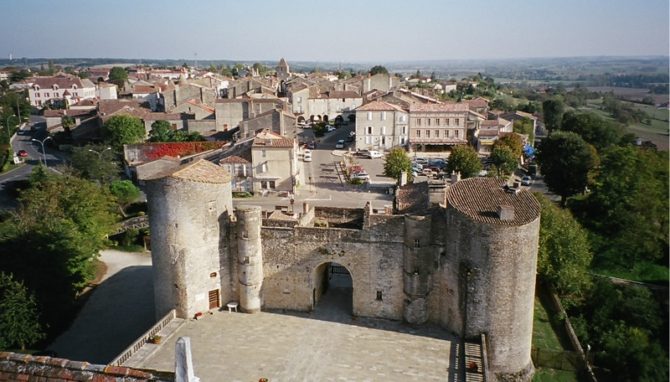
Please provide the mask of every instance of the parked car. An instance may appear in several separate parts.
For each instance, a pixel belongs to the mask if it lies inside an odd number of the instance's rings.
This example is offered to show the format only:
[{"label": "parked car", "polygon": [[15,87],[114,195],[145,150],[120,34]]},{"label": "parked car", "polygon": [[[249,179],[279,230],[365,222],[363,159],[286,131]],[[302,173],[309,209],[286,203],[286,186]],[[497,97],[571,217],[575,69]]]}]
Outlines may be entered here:
[{"label": "parked car", "polygon": [[356,132],[354,131],[350,131],[349,135],[350,137],[354,137],[356,136]]},{"label": "parked car", "polygon": [[424,175],[429,177],[433,177],[436,174],[434,170],[430,168],[425,168],[420,172]]},{"label": "parked car", "polygon": [[341,139],[339,140],[338,140],[335,146],[335,148],[339,149],[343,149],[345,146],[345,141]]},{"label": "parked car", "polygon": [[303,161],[306,162],[311,162],[312,160],[312,155],[311,151],[307,150],[305,150],[305,152],[303,154]]},{"label": "parked car", "polygon": [[326,132],[331,132],[336,130],[336,128],[332,125],[327,125],[326,130],[328,131]]},{"label": "parked car", "polygon": [[19,157],[24,158],[28,157],[29,155],[27,151],[25,150],[19,150],[17,154]]},{"label": "parked car", "polygon": [[352,173],[350,177],[351,180],[358,180],[369,181],[370,177],[368,173],[364,172],[359,172],[357,173]]},{"label": "parked car", "polygon": [[414,158],[413,161],[414,163],[418,163],[423,165],[427,165],[428,164],[428,160],[425,158]]},{"label": "parked car", "polygon": [[380,158],[384,157],[383,156],[383,154],[381,152],[372,150],[370,151],[369,151],[367,156],[371,159]]},{"label": "parked car", "polygon": [[525,186],[530,186],[532,183],[532,178],[530,176],[526,175],[527,176],[523,176],[521,180],[521,184]]},{"label": "parked car", "polygon": [[307,146],[308,149],[315,149],[316,147],[316,142],[314,141],[312,141],[308,143]]}]

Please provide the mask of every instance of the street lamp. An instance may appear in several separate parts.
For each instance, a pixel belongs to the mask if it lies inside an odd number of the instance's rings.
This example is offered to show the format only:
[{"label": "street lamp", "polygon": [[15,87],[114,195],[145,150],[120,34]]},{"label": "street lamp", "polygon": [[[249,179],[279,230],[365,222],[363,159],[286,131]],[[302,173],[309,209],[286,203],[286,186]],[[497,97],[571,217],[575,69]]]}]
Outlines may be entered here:
[{"label": "street lamp", "polygon": [[6,119],[6,123],[5,126],[7,131],[8,143],[9,145],[11,140],[10,133],[9,120],[11,117],[15,117],[12,115],[8,115]]},{"label": "street lamp", "polygon": [[102,157],[102,155],[105,151],[113,149],[111,147],[107,147],[102,150],[98,152],[98,151],[92,149],[88,149],[89,152],[92,152],[98,155],[99,159],[103,158]]},{"label": "street lamp", "polygon": [[47,140],[52,139],[51,136],[48,136],[42,140],[35,139],[31,139],[31,141],[37,142],[41,144],[44,161],[44,165],[48,168],[48,166],[46,156],[45,148],[44,144]]}]

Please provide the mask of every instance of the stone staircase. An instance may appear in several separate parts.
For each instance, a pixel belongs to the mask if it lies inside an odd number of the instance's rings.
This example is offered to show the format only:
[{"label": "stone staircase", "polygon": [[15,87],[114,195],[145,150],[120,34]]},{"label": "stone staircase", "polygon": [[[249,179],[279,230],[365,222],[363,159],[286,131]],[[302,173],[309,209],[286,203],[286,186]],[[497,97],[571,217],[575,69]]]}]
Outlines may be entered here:
[{"label": "stone staircase", "polygon": [[482,382],[486,381],[484,373],[483,357],[481,344],[473,342],[466,342],[464,346],[465,360],[464,359],[465,370],[464,381],[469,382]]}]

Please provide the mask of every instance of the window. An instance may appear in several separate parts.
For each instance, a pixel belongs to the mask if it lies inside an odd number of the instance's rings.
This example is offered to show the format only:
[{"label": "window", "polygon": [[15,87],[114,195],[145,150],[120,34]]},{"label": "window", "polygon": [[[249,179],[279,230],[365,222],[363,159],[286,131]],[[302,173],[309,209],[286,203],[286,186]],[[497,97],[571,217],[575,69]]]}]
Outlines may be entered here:
[{"label": "window", "polygon": [[405,135],[407,134],[407,126],[403,126],[402,129],[402,134]]},{"label": "window", "polygon": [[459,130],[455,130],[455,137],[458,138],[459,138]]},{"label": "window", "polygon": [[267,189],[267,181],[261,181],[261,189]]},{"label": "window", "polygon": [[378,301],[382,301],[382,291],[377,291],[376,294],[376,300]]},{"label": "window", "polygon": [[266,154],[266,150],[264,149],[262,150],[261,151],[262,157],[265,158],[267,153]]},{"label": "window", "polygon": [[417,126],[421,126],[421,118],[417,118],[416,122],[417,120]]},{"label": "window", "polygon": [[381,120],[384,121],[386,120],[386,113],[387,112],[383,111],[381,113]]},{"label": "window", "polygon": [[416,136],[417,138],[421,137],[421,132],[420,130],[416,130]]},{"label": "window", "polygon": [[440,125],[440,118],[436,118],[435,125],[438,126]]},{"label": "window", "polygon": [[73,95],[74,97],[78,97],[78,93],[76,92],[74,92]]},{"label": "window", "polygon": [[414,247],[416,248],[420,248],[420,241],[419,239],[415,239],[414,242]]},{"label": "window", "polygon": [[261,163],[261,169],[260,167],[261,173],[263,173],[267,172],[268,168],[267,167],[267,163],[263,163],[262,165]]},{"label": "window", "polygon": [[426,138],[430,138],[430,130],[426,130]]},{"label": "window", "polygon": [[427,126],[430,126],[431,124],[431,120],[429,117],[427,120]]},{"label": "window", "polygon": [[455,123],[456,125],[460,125],[460,119],[458,118],[456,118]]},{"label": "window", "polygon": [[271,189],[275,189],[276,185],[275,181],[269,181],[269,188]]},{"label": "window", "polygon": [[401,137],[400,140],[400,144],[403,145],[405,144],[405,137]]},{"label": "window", "polygon": [[40,97],[40,93],[35,93],[35,97],[38,98]]},{"label": "window", "polygon": [[446,136],[448,139],[451,135],[451,130],[447,130],[446,132]]},{"label": "window", "polygon": [[372,135],[373,133],[373,127],[369,126],[367,128],[367,133],[368,135]]},{"label": "window", "polygon": [[46,94],[45,92],[45,97],[48,98],[50,97],[48,96],[50,96],[48,92]]},{"label": "window", "polygon": [[440,134],[439,135],[439,130],[435,130],[434,133],[436,138],[439,138]]},{"label": "window", "polygon": [[382,126],[381,133],[383,135],[387,134],[386,133],[386,126]]},{"label": "window", "polygon": [[372,112],[368,112],[367,115],[367,120],[370,121],[372,120]]},{"label": "window", "polygon": [[302,98],[303,97],[297,97],[297,103],[300,103]]},{"label": "window", "polygon": [[365,139],[365,144],[369,144],[367,145],[371,144],[372,140],[372,137],[370,136],[366,136]]},{"label": "window", "polygon": [[405,122],[405,116],[403,115],[399,115],[398,120],[400,122]]}]

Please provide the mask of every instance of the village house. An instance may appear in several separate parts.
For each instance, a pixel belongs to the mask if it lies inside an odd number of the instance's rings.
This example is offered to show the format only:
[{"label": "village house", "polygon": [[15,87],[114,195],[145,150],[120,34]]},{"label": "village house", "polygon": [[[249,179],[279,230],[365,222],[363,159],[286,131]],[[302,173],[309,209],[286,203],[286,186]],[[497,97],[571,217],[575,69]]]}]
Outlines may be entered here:
[{"label": "village house", "polygon": [[460,145],[468,143],[467,136],[468,120],[470,112],[467,103],[419,104],[410,104],[409,115],[409,140],[411,151],[443,151],[455,145]]},{"label": "village house", "polygon": [[59,101],[69,103],[75,103],[80,100],[96,98],[96,86],[89,79],[81,79],[77,76],[65,75],[59,75],[55,76],[43,76],[31,78],[25,81],[29,84],[28,91],[29,101],[32,106],[39,108],[54,101]]},{"label": "village house", "polygon": [[281,99],[277,98],[264,99],[242,98],[237,98],[233,99],[218,99],[215,104],[216,126],[216,131],[226,131],[238,127],[242,121],[252,119],[263,113],[273,110],[278,109],[284,110],[285,104]]},{"label": "village house", "polygon": [[294,192],[296,186],[303,183],[301,167],[297,160],[297,152],[298,148],[296,139],[287,138],[266,129],[254,138],[251,150],[253,177],[253,189],[255,193],[273,191],[279,191]]},{"label": "village house", "polygon": [[373,101],[361,106],[356,109],[356,150],[386,150],[396,146],[403,146],[407,144],[409,135],[408,120],[408,112],[400,107],[396,105],[382,101]]}]

